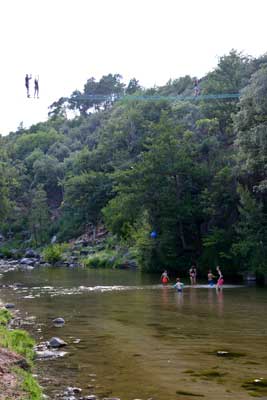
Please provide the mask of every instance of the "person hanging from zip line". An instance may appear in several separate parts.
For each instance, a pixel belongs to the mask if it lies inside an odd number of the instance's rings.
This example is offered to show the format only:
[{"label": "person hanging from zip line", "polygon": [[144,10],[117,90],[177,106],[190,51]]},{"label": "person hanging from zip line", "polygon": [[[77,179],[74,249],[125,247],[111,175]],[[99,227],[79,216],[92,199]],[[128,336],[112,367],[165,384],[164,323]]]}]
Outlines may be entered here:
[{"label": "person hanging from zip line", "polygon": [[39,100],[39,76],[37,76],[36,78],[35,76],[34,83],[34,99],[36,96]]},{"label": "person hanging from zip line", "polygon": [[30,79],[32,79],[32,76],[27,74],[26,73],[25,80],[25,85],[27,93],[27,97],[30,98],[30,91],[29,89]]}]

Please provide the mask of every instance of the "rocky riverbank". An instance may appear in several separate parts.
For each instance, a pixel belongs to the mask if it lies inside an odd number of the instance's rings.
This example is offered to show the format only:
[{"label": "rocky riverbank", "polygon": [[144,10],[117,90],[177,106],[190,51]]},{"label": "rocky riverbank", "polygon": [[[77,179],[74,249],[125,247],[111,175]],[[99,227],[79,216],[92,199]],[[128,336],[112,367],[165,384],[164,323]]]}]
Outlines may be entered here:
[{"label": "rocky riverbank", "polygon": [[59,244],[55,244],[48,246],[39,252],[33,249],[20,250],[19,252],[12,248],[7,256],[0,252],[0,274],[12,270],[31,270],[40,267],[60,267],[75,268],[79,267],[98,268],[116,268],[120,269],[137,268],[137,263],[135,255],[131,253],[128,248],[124,248],[113,243],[108,242],[105,238],[97,239],[93,242],[84,235],[78,239],[69,243]]},{"label": "rocky riverbank", "polygon": [[4,308],[0,308],[0,400],[16,400],[23,400],[27,399],[34,400],[41,400],[43,397],[41,389],[39,385],[32,374],[32,369],[34,354],[34,342],[27,332],[20,330],[11,330],[9,325],[12,320],[12,316],[10,312]]}]

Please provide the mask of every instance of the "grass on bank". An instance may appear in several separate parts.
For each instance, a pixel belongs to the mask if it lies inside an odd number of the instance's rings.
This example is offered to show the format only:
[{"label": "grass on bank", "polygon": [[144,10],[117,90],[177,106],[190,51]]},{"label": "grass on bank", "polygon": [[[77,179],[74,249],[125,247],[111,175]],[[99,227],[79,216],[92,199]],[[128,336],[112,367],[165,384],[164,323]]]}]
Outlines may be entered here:
[{"label": "grass on bank", "polygon": [[1,309],[0,312],[0,325],[7,325],[10,321],[12,319],[12,315],[11,314],[7,309]]},{"label": "grass on bank", "polygon": [[69,246],[68,244],[64,243],[60,244],[52,244],[44,248],[42,252],[43,259],[47,262],[51,264],[55,264],[55,263],[63,260],[64,258],[64,252],[68,250]]},{"label": "grass on bank", "polygon": [[99,251],[98,253],[90,255],[86,257],[82,258],[82,264],[84,267],[93,268],[115,268],[116,252],[112,250],[102,250],[104,251]]},{"label": "grass on bank", "polygon": [[32,366],[34,356],[34,352],[33,347],[35,343],[33,339],[29,335],[26,331],[20,330],[8,330],[6,327],[2,326],[0,328],[0,346],[4,347],[14,352],[23,356],[26,360],[29,365]]},{"label": "grass on bank", "polygon": [[14,368],[13,370],[19,378],[21,382],[21,389],[26,393],[28,394],[24,396],[24,400],[40,400],[43,398],[42,395],[42,391],[38,383],[31,373],[20,368]]},{"label": "grass on bank", "polygon": [[81,262],[84,267],[91,268],[110,268],[114,269],[123,267],[127,267],[129,260],[130,259],[135,261],[135,257],[134,254],[124,254],[112,249],[104,249],[95,253],[82,258]]},{"label": "grass on bank", "polygon": [[[30,368],[33,364],[34,352],[34,346],[35,342],[26,331],[20,330],[9,330],[7,327],[8,322],[12,319],[12,315],[8,310],[4,309],[0,309],[0,346],[9,349],[9,350],[21,355],[24,357]],[[18,376],[18,381],[21,382],[21,390],[25,392],[24,400],[28,400],[42,400],[42,392],[40,386],[32,375],[30,371],[26,371],[21,368],[16,367],[11,370]]]}]

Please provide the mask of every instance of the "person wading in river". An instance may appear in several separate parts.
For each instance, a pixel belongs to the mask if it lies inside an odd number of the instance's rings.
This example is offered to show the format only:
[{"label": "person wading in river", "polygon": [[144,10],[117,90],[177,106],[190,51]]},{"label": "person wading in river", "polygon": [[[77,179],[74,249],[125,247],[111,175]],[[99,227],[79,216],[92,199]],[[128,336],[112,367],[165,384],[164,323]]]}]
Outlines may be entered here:
[{"label": "person wading in river", "polygon": [[189,271],[189,273],[191,285],[196,285],[196,282],[197,270],[195,265],[192,265]]},{"label": "person wading in river", "polygon": [[163,284],[167,284],[169,280],[168,274],[166,269],[162,274],[161,277],[161,281]]},{"label": "person wading in river", "polygon": [[216,288],[217,290],[221,290],[223,286],[224,282],[223,276],[219,266],[217,266],[216,269],[217,271],[219,276],[217,281]]}]

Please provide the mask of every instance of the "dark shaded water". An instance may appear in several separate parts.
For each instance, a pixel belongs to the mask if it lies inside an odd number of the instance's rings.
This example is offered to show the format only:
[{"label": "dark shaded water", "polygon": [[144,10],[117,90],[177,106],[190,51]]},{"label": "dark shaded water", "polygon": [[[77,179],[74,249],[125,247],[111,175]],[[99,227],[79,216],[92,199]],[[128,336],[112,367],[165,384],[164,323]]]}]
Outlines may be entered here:
[{"label": "dark shaded water", "polygon": [[[10,272],[1,278],[2,283],[20,282],[26,287],[15,290],[6,289],[0,290],[0,300],[5,301],[13,301],[19,309],[36,317],[36,324],[31,328],[37,340],[47,340],[53,336],[59,336],[69,343],[65,350],[69,353],[63,358],[52,361],[42,361],[38,362],[42,382],[46,387],[46,393],[53,398],[60,390],[69,385],[82,387],[85,394],[96,394],[102,397],[108,396],[118,397],[122,400],[145,399],[161,400],[188,399],[192,396],[181,392],[203,395],[205,399],[240,399],[245,400],[251,398],[247,390],[242,387],[244,381],[263,377],[267,379],[267,321],[266,317],[267,297],[267,289],[239,287],[225,287],[222,293],[204,286],[194,287],[185,287],[183,295],[178,293],[171,286],[162,287],[155,278],[128,271],[95,271],[56,269],[43,269],[29,272]],[[60,316],[67,320],[63,328],[53,328],[52,319]],[[236,352],[238,357],[226,358],[217,356],[217,350]],[[76,339],[81,339],[80,343],[73,343]]]}]

